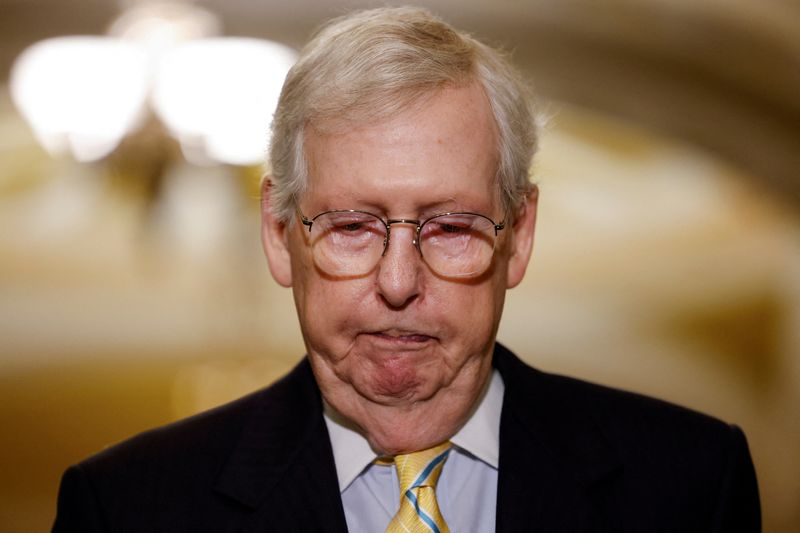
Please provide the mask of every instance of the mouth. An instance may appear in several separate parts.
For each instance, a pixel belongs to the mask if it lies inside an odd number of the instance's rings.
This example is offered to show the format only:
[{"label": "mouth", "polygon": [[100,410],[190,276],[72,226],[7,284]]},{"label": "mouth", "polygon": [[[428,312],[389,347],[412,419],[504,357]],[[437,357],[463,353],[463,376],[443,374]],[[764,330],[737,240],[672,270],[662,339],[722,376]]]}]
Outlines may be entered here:
[{"label": "mouth", "polygon": [[409,346],[426,344],[435,340],[435,337],[421,332],[391,329],[368,332],[367,335],[379,342],[386,343]]}]

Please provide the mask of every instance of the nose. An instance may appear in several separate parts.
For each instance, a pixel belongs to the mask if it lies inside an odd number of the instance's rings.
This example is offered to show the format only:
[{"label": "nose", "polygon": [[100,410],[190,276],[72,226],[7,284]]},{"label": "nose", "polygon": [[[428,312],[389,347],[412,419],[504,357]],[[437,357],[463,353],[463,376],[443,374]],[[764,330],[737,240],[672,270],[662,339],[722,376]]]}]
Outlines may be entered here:
[{"label": "nose", "polygon": [[422,278],[421,274],[422,262],[414,241],[416,235],[414,226],[392,226],[390,242],[378,265],[377,284],[377,290],[390,307],[399,308],[405,306],[419,296],[422,288]]}]

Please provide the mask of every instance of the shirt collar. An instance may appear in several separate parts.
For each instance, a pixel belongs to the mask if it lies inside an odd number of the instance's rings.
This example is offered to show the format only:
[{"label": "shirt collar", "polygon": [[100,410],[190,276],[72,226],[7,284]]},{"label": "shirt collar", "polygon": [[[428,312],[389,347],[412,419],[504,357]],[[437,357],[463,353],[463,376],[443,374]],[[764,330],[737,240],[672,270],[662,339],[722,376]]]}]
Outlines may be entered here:
[{"label": "shirt collar", "polygon": [[[498,469],[500,421],[504,390],[504,383],[497,370],[493,370],[492,375],[476,409],[464,425],[450,440],[453,444],[494,468]],[[337,412],[326,402],[324,406],[324,416],[331,442],[340,491],[344,491],[377,456],[366,440],[353,425]]]}]

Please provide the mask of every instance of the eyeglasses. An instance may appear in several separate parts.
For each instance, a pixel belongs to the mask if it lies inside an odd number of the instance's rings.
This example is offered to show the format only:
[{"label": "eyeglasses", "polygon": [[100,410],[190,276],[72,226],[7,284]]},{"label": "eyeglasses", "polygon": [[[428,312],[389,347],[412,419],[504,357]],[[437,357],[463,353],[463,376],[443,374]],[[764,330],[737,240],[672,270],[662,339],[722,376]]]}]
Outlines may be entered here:
[{"label": "eyeglasses", "polygon": [[331,210],[319,214],[310,219],[299,213],[302,222],[308,229],[315,263],[322,271],[334,276],[359,276],[370,272],[377,264],[388,248],[391,235],[391,226],[395,224],[410,224],[415,226],[414,244],[425,262],[434,272],[442,276],[460,278],[480,275],[488,269],[492,259],[498,232],[505,228],[505,222],[496,223],[484,215],[466,212],[441,213],[424,220],[402,219],[384,219],[371,213],[357,210]]}]

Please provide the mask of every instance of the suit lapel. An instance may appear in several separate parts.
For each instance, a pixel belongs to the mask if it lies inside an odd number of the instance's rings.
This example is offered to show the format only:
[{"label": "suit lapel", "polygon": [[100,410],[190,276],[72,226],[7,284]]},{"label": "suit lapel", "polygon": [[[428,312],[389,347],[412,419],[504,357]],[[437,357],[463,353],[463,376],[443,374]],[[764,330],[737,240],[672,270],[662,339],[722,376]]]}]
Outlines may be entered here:
[{"label": "suit lapel", "polygon": [[619,513],[614,511],[614,494],[621,471],[621,464],[614,450],[589,414],[573,408],[569,397],[545,375],[525,365],[498,343],[493,361],[505,381],[505,394],[501,419],[497,519],[497,532],[529,531],[621,531],[624,525],[612,522]]},{"label": "suit lapel", "polygon": [[247,510],[242,516],[241,531],[302,531],[321,530],[346,533],[346,528],[330,442],[322,414],[322,405],[320,395],[307,360],[303,360],[289,375],[262,393],[263,397],[244,428],[237,445],[219,476],[215,488],[217,492],[243,505]]}]

